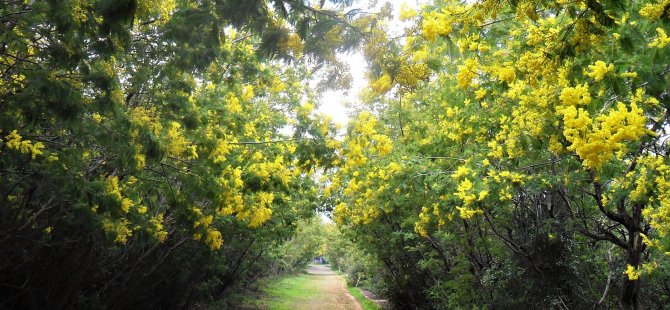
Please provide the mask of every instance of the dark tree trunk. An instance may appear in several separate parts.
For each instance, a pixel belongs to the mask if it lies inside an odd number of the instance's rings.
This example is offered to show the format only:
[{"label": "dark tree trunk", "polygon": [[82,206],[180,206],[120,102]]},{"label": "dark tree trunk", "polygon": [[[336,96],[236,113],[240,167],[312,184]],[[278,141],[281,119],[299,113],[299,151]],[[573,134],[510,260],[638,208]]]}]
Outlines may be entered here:
[{"label": "dark tree trunk", "polygon": [[[640,265],[642,253],[644,250],[644,245],[640,234],[641,230],[641,214],[642,206],[636,203],[633,207],[633,216],[630,218],[627,226],[628,234],[627,264],[636,268]],[[639,279],[635,280],[630,280],[627,274],[624,278],[623,287],[618,308],[622,310],[637,309],[641,309],[640,300],[640,283]]]},{"label": "dark tree trunk", "polygon": [[[624,277],[624,282],[618,308],[622,310],[640,309],[640,305],[639,294],[640,289],[639,280],[630,280],[626,274]],[[628,264],[637,268],[640,262],[640,252],[632,249],[627,252],[629,256],[627,262]]]}]

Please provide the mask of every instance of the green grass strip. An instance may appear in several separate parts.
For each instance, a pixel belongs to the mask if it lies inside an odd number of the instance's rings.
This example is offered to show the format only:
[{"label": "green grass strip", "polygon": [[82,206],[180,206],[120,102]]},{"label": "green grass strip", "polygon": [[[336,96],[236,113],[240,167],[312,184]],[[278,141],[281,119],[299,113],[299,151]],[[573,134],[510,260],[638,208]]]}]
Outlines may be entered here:
[{"label": "green grass strip", "polygon": [[285,309],[289,310],[309,299],[318,297],[319,292],[313,288],[318,284],[314,276],[306,275],[298,275],[284,278],[279,281],[270,284],[264,291],[269,295],[259,301],[259,304],[267,305],[268,309],[274,309],[281,310]]},{"label": "green grass strip", "polygon": [[348,287],[348,289],[352,296],[354,296],[356,299],[360,304],[364,310],[381,310],[382,308],[380,307],[372,301],[363,295],[361,291],[356,287]]}]

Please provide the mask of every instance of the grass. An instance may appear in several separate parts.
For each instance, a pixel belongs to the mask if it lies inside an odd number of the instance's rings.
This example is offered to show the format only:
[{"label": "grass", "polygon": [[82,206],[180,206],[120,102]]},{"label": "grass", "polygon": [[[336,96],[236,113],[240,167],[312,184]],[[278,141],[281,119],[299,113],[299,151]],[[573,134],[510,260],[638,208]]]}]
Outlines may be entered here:
[{"label": "grass", "polygon": [[[295,310],[302,309],[339,310],[356,308],[356,302],[347,294],[345,281],[342,276],[329,272],[327,268],[321,267],[314,269],[310,266],[309,273],[297,275],[290,275],[274,279],[270,279],[263,285],[260,293],[256,296],[252,296],[243,303],[243,309],[288,309]],[[370,302],[359,292],[358,300]],[[364,307],[364,309],[381,309],[372,305],[372,307]]]},{"label": "grass", "polygon": [[307,275],[298,275],[296,276],[286,277],[279,281],[271,284],[266,291],[269,295],[273,296],[277,300],[273,300],[268,304],[273,309],[280,309],[281,304],[273,304],[272,301],[282,301],[289,303],[300,302],[298,301],[317,297],[318,291],[314,290],[315,280],[313,276]]},{"label": "grass", "polygon": [[364,296],[360,290],[356,287],[348,287],[348,290],[351,294],[360,304],[364,310],[378,310],[382,309],[382,308]]},{"label": "grass", "polygon": [[263,297],[253,302],[254,308],[265,309],[293,309],[293,305],[299,304],[303,301],[308,300],[312,298],[316,298],[319,292],[313,289],[315,280],[314,278],[306,274],[298,275],[284,277],[277,281],[270,281],[267,286],[263,290]]}]

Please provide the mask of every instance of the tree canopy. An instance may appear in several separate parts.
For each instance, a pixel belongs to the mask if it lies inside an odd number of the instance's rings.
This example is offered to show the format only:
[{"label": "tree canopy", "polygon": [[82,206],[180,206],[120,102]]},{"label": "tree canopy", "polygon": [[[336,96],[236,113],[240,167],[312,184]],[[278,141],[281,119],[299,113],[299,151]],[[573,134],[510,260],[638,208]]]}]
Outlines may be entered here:
[{"label": "tree canopy", "polygon": [[404,8],[399,17],[409,22],[402,39],[388,40],[380,30],[381,45],[370,39],[364,49],[369,64],[371,84],[363,96],[363,107],[350,124],[341,152],[343,166],[333,174],[332,185],[327,189],[336,221],[368,247],[386,266],[389,289],[402,307],[435,308],[481,307],[504,308],[519,306],[570,308],[596,307],[645,308],[668,303],[668,170],[669,56],[667,32],[669,21],[668,1],[484,1],[434,1],[417,11]]},{"label": "tree canopy", "polygon": [[318,99],[309,84],[315,71],[335,87],[349,80],[335,53],[353,48],[364,36],[370,24],[358,11],[343,11],[345,0],[318,7],[306,1],[77,0],[57,1],[15,1],[0,4],[0,175],[0,308],[179,308],[226,297],[233,286],[282,268],[275,248],[293,236],[298,222],[313,217],[316,201],[316,187],[310,176],[318,166],[331,166],[332,140],[336,128],[326,118],[311,112]]},{"label": "tree canopy", "polygon": [[[4,0],[0,14],[0,308],[167,308],[236,307],[239,293],[264,276],[298,270],[315,255],[325,255],[357,285],[369,285],[400,309],[509,308],[655,308],[670,303],[670,161],[668,154],[670,99],[670,0],[528,0],[428,1],[415,9],[403,5],[394,18],[392,4],[378,5],[376,13],[350,8],[353,1],[257,0]],[[369,82],[354,109],[343,140],[328,116],[316,112],[322,90],[347,88],[352,80],[342,53],[363,53]],[[317,210],[329,212],[337,225],[318,225]],[[398,25],[405,26],[400,36],[390,34]]]}]

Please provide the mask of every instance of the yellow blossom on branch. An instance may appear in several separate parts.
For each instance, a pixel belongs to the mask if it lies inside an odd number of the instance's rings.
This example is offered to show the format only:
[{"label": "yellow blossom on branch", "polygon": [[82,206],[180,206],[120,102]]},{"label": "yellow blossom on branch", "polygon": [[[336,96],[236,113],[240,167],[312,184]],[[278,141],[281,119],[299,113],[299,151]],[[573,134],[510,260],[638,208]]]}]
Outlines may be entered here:
[{"label": "yellow blossom on branch", "polygon": [[403,21],[409,20],[417,16],[417,12],[413,9],[409,7],[408,7],[406,3],[403,3],[400,7],[399,18],[402,22]]},{"label": "yellow blossom on branch", "polygon": [[613,64],[609,64],[609,65],[602,61],[596,61],[593,65],[589,65],[590,72],[587,72],[587,76],[588,76],[595,79],[595,81],[599,81],[603,79],[607,73],[611,72],[615,69],[614,68]]},{"label": "yellow blossom on branch", "polygon": [[381,76],[381,77],[370,84],[371,88],[378,94],[380,95],[384,94],[389,91],[392,87],[392,82],[390,76],[386,74],[385,74]]},{"label": "yellow blossom on branch", "polygon": [[451,21],[448,19],[446,14],[435,12],[431,12],[424,14],[423,18],[422,27],[422,32],[426,39],[430,41],[435,40],[437,36],[446,36],[451,33],[452,29],[451,25]]},{"label": "yellow blossom on branch", "polygon": [[656,28],[657,36],[648,45],[648,47],[657,48],[663,48],[669,44],[670,44],[670,39],[666,33],[662,28]]},{"label": "yellow blossom on branch", "polygon": [[670,0],[661,0],[656,3],[648,3],[644,5],[640,11],[640,15],[650,20],[656,20],[668,13],[666,8],[670,5]]},{"label": "yellow blossom on branch", "polygon": [[476,59],[466,59],[464,65],[459,66],[459,70],[457,76],[458,85],[462,88],[465,89],[469,88],[477,74],[478,67],[479,65]]},{"label": "yellow blossom on branch", "polygon": [[587,84],[581,84],[583,85],[578,85],[574,87],[567,87],[563,89],[559,97],[562,104],[567,106],[584,105],[588,105],[591,101],[591,97],[588,88]]},{"label": "yellow blossom on branch", "polygon": [[627,267],[625,272],[623,273],[627,275],[629,280],[633,281],[638,280],[641,275],[641,272],[639,271],[634,267],[629,264],[627,264]]},{"label": "yellow blossom on branch", "polygon": [[31,157],[34,161],[39,155],[43,155],[44,146],[41,142],[33,143],[29,140],[22,139],[21,135],[18,134],[17,130],[14,130],[5,137],[5,143],[9,149],[17,150],[25,154],[31,154]]}]

